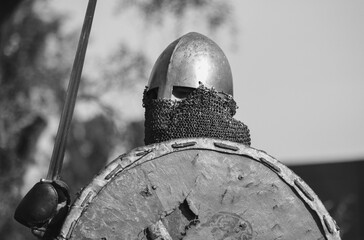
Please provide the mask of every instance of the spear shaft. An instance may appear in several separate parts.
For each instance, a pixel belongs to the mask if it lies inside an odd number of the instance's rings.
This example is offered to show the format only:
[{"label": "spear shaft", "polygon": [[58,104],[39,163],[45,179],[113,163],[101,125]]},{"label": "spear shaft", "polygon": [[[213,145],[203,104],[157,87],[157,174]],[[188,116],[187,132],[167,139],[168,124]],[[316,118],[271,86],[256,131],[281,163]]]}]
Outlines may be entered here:
[{"label": "spear shaft", "polygon": [[60,121],[56,137],[51,159],[47,175],[46,180],[56,180],[60,178],[60,177],[68,134],[74,110],[79,85],[85,57],[87,47],[97,0],[89,0],[78,45],[72,69],[67,91],[66,98],[62,112]]}]

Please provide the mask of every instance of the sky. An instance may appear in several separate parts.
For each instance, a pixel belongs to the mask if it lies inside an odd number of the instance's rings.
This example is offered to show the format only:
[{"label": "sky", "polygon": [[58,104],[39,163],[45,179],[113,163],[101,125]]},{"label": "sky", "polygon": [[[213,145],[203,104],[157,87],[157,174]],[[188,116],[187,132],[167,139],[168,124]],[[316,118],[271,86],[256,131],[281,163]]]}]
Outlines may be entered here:
[{"label": "sky", "polygon": [[[247,124],[251,131],[252,147],[263,150],[287,164],[299,164],[340,161],[360,160],[364,159],[364,27],[364,1],[321,0],[317,1],[312,0],[302,1],[280,0],[244,1],[228,1],[233,7],[233,25],[228,28],[211,35],[202,24],[196,24],[196,18],[178,31],[183,33],[197,31],[211,38],[223,49],[231,65],[234,81],[234,97],[239,107],[235,118]],[[133,11],[128,11],[117,17],[113,14],[113,1],[98,1],[83,74],[91,74],[96,69],[91,60],[105,58],[119,47],[120,41],[127,41],[134,49],[143,48],[154,62],[167,45],[178,37],[171,24],[158,28],[146,27]],[[64,24],[64,31],[80,31],[87,1],[53,1],[57,8],[70,14],[69,20]],[[122,103],[119,107],[123,113],[129,114],[131,118],[143,118],[143,110],[140,101],[144,86],[139,86],[140,94],[125,93],[130,101]],[[114,95],[110,94],[104,101],[112,101]]]},{"label": "sky", "polygon": [[236,118],[246,121],[251,130],[253,140],[252,145],[265,150],[273,155],[288,162],[338,161],[364,158],[364,27],[364,1],[286,1],[243,1],[238,3],[236,10],[239,14],[239,52],[230,56],[236,85],[235,97],[241,108]]}]

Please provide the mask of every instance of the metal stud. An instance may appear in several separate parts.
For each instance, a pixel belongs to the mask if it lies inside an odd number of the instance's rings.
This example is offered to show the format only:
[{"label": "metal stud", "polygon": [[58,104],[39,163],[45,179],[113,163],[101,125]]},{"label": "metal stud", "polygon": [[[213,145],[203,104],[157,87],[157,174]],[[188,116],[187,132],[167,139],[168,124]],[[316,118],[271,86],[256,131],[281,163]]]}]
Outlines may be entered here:
[{"label": "metal stud", "polygon": [[175,143],[171,145],[173,149],[174,148],[183,148],[192,146],[196,145],[196,142],[194,141],[190,142],[178,143]]},{"label": "metal stud", "polygon": [[279,167],[268,161],[264,158],[261,157],[259,160],[265,165],[274,170],[275,171],[280,173],[281,171],[281,169]]},{"label": "metal stud", "polygon": [[214,145],[217,147],[230,150],[234,151],[238,151],[239,149],[238,147],[226,144],[219,142],[214,142]]},{"label": "metal stud", "polygon": [[295,184],[306,197],[311,201],[315,200],[314,199],[313,196],[309,193],[298,179],[295,179],[294,182]]}]

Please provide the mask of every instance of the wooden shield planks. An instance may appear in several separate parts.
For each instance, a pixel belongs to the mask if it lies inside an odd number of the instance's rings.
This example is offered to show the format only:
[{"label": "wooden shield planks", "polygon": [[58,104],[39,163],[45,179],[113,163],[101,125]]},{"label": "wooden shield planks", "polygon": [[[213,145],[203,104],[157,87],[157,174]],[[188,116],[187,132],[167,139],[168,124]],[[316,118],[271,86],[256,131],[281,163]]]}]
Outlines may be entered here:
[{"label": "wooden shield planks", "polygon": [[162,237],[154,234],[155,229],[167,231],[166,239],[183,239],[187,240],[204,239],[246,239],[340,239],[338,229],[322,204],[313,191],[297,176],[285,166],[263,152],[239,144],[213,139],[180,139],[136,149],[112,162],[83,190],[71,209],[58,238],[69,239],[162,239]]}]

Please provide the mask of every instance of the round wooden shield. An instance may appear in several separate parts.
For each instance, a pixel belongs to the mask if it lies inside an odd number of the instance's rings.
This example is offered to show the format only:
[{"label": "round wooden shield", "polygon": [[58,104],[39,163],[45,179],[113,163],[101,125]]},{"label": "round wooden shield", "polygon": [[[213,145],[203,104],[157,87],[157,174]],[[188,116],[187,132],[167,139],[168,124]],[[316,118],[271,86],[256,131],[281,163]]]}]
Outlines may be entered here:
[{"label": "round wooden shield", "polygon": [[203,138],[179,139],[138,148],[121,156],[112,162],[86,187],[82,191],[72,206],[59,235],[58,239],[152,239],[215,240],[288,239],[312,240],[325,239],[340,239],[338,227],[316,195],[305,182],[284,165],[264,152],[234,142]]}]

